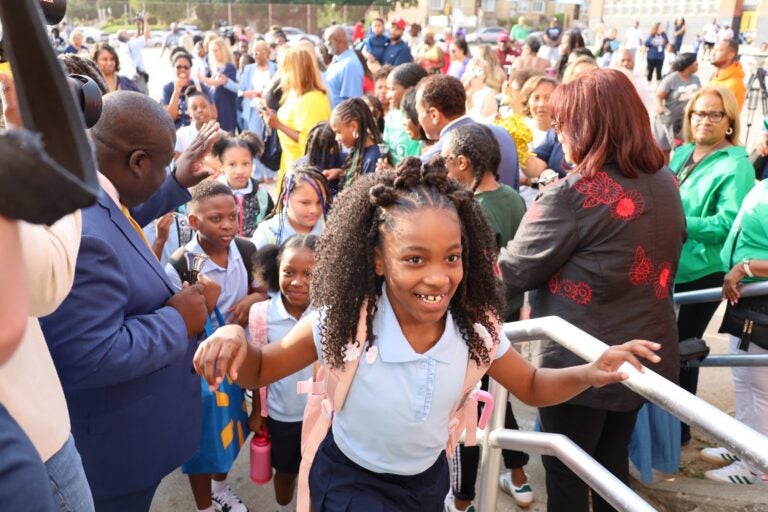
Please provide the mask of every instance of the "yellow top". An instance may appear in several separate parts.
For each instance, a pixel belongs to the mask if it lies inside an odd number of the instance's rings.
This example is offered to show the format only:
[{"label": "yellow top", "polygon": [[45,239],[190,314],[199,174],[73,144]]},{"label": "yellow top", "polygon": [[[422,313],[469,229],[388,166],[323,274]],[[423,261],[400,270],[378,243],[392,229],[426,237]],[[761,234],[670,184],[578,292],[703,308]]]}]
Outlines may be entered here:
[{"label": "yellow top", "polygon": [[290,128],[296,130],[299,134],[298,142],[294,141],[282,131],[278,131],[279,140],[283,151],[281,159],[280,172],[280,183],[285,172],[294,161],[304,156],[308,134],[320,121],[329,121],[331,113],[330,101],[325,93],[318,91],[312,91],[300,96],[291,92],[277,112],[278,118]]}]

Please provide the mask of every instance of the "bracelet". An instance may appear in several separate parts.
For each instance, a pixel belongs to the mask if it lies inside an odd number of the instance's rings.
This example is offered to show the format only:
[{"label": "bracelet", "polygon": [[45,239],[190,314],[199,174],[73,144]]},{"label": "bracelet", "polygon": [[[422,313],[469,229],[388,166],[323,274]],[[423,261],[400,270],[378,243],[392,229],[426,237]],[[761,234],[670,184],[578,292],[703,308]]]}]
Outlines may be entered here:
[{"label": "bracelet", "polygon": [[750,265],[751,259],[747,258],[744,258],[746,259],[742,260],[744,270],[747,276],[751,278],[754,278],[754,274],[751,270]]}]

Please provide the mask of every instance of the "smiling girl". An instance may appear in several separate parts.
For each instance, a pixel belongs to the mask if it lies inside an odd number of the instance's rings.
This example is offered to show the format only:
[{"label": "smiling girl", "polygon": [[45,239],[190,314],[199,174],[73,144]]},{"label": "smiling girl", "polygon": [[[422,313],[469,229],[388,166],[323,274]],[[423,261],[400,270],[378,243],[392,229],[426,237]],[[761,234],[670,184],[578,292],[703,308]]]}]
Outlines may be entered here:
[{"label": "smiling girl", "polygon": [[273,216],[260,224],[251,239],[258,249],[268,244],[280,245],[284,240],[298,233],[318,235],[322,232],[326,217],[332,198],[326,178],[312,166],[297,163],[291,167],[284,177]]},{"label": "smiling girl", "polygon": [[[496,253],[494,237],[471,193],[449,178],[441,163],[422,164],[417,158],[406,158],[395,171],[382,171],[360,178],[336,203],[318,249],[312,284],[313,315],[300,321],[281,341],[262,348],[247,344],[242,327],[226,326],[199,346],[194,365],[214,388],[226,375],[251,388],[281,379],[316,361],[340,371],[350,359],[361,358],[342,408],[334,413],[332,428],[317,450],[308,479],[312,508],[319,511],[366,510],[441,511],[449,485],[446,454],[451,410],[461,397],[464,377],[470,360],[528,404],[558,404],[591,386],[620,381],[628,377],[616,369],[626,360],[641,368],[636,354],[656,362],[656,344],[639,340],[607,350],[596,362],[562,370],[533,369],[501,334],[502,295],[493,268]],[[351,339],[359,320],[363,328]]]}]

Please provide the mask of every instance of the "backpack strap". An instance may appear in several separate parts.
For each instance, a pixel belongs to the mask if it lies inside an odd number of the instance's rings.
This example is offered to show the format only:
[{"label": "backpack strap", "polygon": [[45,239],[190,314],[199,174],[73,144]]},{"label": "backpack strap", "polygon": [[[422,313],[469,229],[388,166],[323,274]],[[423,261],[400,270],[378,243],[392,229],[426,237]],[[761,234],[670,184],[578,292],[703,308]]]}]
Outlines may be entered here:
[{"label": "backpack strap", "polygon": [[[249,311],[249,322],[248,322],[250,338],[251,342],[263,348],[268,344],[268,335],[267,314],[271,300],[265,300],[254,304]],[[268,414],[267,405],[267,386],[264,386],[259,389],[261,404],[261,416],[265,418]]]},{"label": "backpack strap", "polygon": [[254,185],[257,189],[256,196],[259,209],[259,212],[257,216],[257,223],[261,223],[266,217],[272,214],[274,207],[274,202],[266,187],[262,187],[257,184]]},{"label": "backpack strap", "polygon": [[249,292],[253,281],[253,259],[257,251],[255,245],[248,239],[237,236],[234,239],[236,246],[240,254],[246,269],[248,282],[248,286]]},{"label": "backpack strap", "polygon": [[190,274],[186,257],[187,250],[185,246],[181,246],[173,252],[169,259],[169,262],[179,275],[182,283],[190,281]]},{"label": "backpack strap", "polygon": [[[462,433],[465,433],[465,446],[472,446],[476,444],[476,432],[479,424],[484,427],[493,407],[493,398],[489,393],[475,389],[477,384],[493,362],[497,352],[499,344],[498,340],[493,340],[490,334],[482,324],[474,323],[474,330],[484,340],[489,352],[489,366],[479,364],[473,359],[468,356],[467,368],[460,398],[458,402],[452,408],[448,425],[449,435],[446,447],[446,453],[449,458],[453,457],[456,445]],[[485,401],[485,408],[483,412],[483,416],[478,423],[477,408],[478,401]],[[498,335],[502,335],[501,326],[498,319],[494,318]]]}]

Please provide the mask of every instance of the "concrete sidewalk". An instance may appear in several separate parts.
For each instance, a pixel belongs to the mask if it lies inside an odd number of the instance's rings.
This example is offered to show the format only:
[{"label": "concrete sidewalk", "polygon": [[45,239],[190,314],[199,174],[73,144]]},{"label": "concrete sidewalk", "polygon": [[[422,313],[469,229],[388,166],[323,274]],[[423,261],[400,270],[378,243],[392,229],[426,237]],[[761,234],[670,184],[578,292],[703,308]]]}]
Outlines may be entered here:
[{"label": "concrete sidewalk", "polygon": [[[698,451],[704,447],[717,445],[714,441],[694,430],[694,441],[682,452],[681,471],[674,474],[656,474],[653,483],[647,486],[635,478],[631,485],[634,490],[661,512],[768,512],[768,486],[748,486],[713,482],[703,478],[703,472],[714,467],[698,459]],[[229,481],[233,489],[243,500],[252,512],[273,512],[276,508],[271,484],[256,487],[249,479],[249,456],[246,443],[230,474]],[[730,414],[734,413],[733,390],[730,368],[702,368],[698,396]],[[196,510],[187,479],[178,470],[163,480],[152,504],[152,512],[171,511],[181,511],[192,512]],[[544,471],[539,454],[531,454],[530,462],[526,469],[535,494],[534,502],[527,510],[533,512],[546,512],[546,500]],[[705,335],[714,355],[727,353],[727,336],[717,333],[724,306],[716,313]],[[536,410],[514,401],[513,406],[521,428],[525,430],[533,430]],[[500,491],[496,511],[507,512],[520,510],[509,496]]]}]

